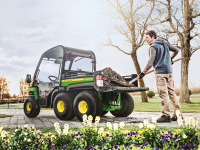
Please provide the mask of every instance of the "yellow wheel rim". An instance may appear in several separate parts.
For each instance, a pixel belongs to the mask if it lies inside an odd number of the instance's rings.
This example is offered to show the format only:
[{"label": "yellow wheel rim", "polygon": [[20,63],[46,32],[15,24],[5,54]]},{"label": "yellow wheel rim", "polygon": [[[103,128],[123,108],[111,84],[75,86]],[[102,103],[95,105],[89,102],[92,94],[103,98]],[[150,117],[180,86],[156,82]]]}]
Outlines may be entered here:
[{"label": "yellow wheel rim", "polygon": [[31,109],[31,103],[29,101],[26,105],[27,112],[28,111],[32,110]]},{"label": "yellow wheel rim", "polygon": [[65,105],[63,101],[58,101],[57,106],[57,108],[59,112],[63,112],[65,109]]},{"label": "yellow wheel rim", "polygon": [[81,101],[78,106],[79,111],[83,114],[87,112],[88,108],[88,106],[86,102],[85,101]]}]

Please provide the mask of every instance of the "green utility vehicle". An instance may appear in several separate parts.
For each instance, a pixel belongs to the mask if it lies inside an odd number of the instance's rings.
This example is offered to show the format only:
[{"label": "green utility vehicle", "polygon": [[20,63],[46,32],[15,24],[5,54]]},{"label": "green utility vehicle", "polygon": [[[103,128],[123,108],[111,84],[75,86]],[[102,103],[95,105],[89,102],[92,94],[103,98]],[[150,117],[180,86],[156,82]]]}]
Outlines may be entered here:
[{"label": "green utility vehicle", "polygon": [[[96,71],[96,63],[95,54],[91,51],[83,50],[61,46],[56,46],[43,53],[40,59],[34,74],[32,85],[29,89],[29,95],[26,99],[24,103],[24,112],[26,116],[31,118],[37,116],[40,112],[40,108],[53,108],[56,116],[62,120],[69,120],[75,117],[82,122],[82,117],[84,114],[91,115],[95,118],[95,116],[104,116],[109,110],[111,114],[117,117],[126,117],[131,114],[134,108],[134,102],[131,96],[126,92],[133,92],[146,91],[150,89],[147,87],[138,87],[137,82],[138,81],[134,82],[135,87],[122,87],[118,86],[104,87],[103,84],[103,70]],[[133,74],[128,76],[124,76],[124,79],[128,82],[138,76],[135,74]],[[31,83],[31,75],[28,73],[26,79],[27,83]]]}]

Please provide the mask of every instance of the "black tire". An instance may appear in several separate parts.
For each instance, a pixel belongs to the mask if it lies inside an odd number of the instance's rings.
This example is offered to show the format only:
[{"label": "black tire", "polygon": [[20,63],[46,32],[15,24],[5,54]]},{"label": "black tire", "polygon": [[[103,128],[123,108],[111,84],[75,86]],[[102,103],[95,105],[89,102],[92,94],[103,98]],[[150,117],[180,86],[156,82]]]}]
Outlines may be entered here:
[{"label": "black tire", "polygon": [[110,111],[102,111],[102,115],[100,116],[103,116],[109,112]]},{"label": "black tire", "polygon": [[133,111],[134,107],[134,101],[132,97],[127,93],[121,93],[121,98],[122,108],[118,110],[112,111],[110,111],[112,115],[116,116],[117,117],[126,117],[130,115]]},{"label": "black tire", "polygon": [[58,93],[55,98],[54,101],[53,106],[54,112],[57,117],[58,118],[62,120],[70,120],[74,118],[75,116],[73,108],[74,96],[74,95],[70,93],[66,93],[62,92],[63,93]]},{"label": "black tire", "polygon": [[[88,91],[84,91],[80,93],[76,96],[74,103],[74,112],[77,119],[82,122],[83,120],[82,118],[85,113],[87,116],[92,115],[93,119],[94,122],[96,116],[101,116],[103,108],[102,102],[99,97],[97,92]],[[81,103],[86,104],[86,109],[85,109],[81,111]],[[80,107],[80,111],[79,109]]]},{"label": "black tire", "polygon": [[34,118],[34,117],[38,116],[38,115],[40,112],[40,108],[36,108],[36,101],[34,96],[30,96],[26,98],[24,104],[24,112],[26,116],[30,118]]}]

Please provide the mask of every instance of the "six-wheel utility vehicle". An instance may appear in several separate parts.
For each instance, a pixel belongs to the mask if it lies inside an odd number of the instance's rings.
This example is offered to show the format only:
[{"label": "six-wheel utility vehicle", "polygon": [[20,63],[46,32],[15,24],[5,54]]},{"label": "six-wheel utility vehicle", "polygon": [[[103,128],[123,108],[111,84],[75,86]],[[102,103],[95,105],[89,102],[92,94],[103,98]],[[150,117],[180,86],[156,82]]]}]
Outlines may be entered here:
[{"label": "six-wheel utility vehicle", "polygon": [[[29,95],[26,99],[24,103],[24,112],[27,117],[36,117],[39,113],[41,108],[53,108],[56,116],[62,120],[69,120],[75,117],[82,122],[82,117],[84,114],[91,115],[95,118],[95,116],[104,116],[109,110],[111,114],[117,117],[126,117],[131,114],[134,108],[134,102],[131,96],[126,92],[133,92],[146,91],[150,89],[147,87],[138,87],[137,82],[138,81],[134,82],[135,87],[121,87],[117,86],[105,87],[103,85],[103,71],[96,71],[96,63],[95,54],[91,51],[83,50],[61,46],[56,46],[43,53],[40,59],[34,74],[32,85],[29,89]],[[135,74],[127,76],[122,77],[128,82],[138,76]],[[31,75],[28,73],[26,79],[27,83],[31,83]]]}]

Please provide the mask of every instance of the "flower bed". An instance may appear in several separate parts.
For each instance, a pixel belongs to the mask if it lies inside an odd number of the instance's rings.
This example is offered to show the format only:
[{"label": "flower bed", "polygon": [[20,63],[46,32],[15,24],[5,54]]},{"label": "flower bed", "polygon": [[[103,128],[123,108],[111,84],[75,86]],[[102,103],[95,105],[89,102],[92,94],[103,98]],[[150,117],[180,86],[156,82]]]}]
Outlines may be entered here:
[{"label": "flower bed", "polygon": [[150,124],[148,120],[144,120],[144,122],[139,124],[139,131],[124,131],[124,123],[116,124],[116,123],[112,125],[110,122],[107,122],[107,126],[99,128],[98,125],[100,117],[95,117],[95,122],[96,123],[92,124],[93,116],[83,116],[83,125],[78,133],[68,129],[70,128],[66,123],[62,132],[58,122],[54,124],[56,132],[56,134],[48,133],[42,134],[40,130],[36,130],[35,127],[27,126],[22,127],[17,129],[12,133],[8,134],[1,126],[0,129],[0,150],[5,149],[14,150],[18,149],[22,150],[37,149],[43,150],[50,149],[78,149],[86,149],[90,150],[97,149],[103,150],[114,149],[127,150],[132,149],[137,150],[141,149],[148,150],[155,149],[153,150],[164,149],[170,150],[175,149],[198,149],[199,141],[199,136],[197,130],[198,122],[194,118],[190,117],[186,117],[186,123],[184,127],[182,121],[179,116],[178,123],[181,126],[174,132],[163,132],[159,131],[156,127],[156,119],[154,115]]}]

